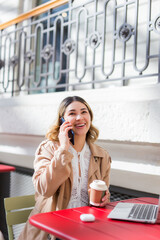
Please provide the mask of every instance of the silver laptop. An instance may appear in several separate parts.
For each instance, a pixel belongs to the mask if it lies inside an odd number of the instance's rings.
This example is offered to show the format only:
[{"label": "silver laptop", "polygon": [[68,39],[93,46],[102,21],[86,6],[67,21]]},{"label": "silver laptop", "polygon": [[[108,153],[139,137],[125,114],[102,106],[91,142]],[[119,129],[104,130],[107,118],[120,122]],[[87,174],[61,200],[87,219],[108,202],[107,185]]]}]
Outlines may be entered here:
[{"label": "silver laptop", "polygon": [[160,212],[160,195],[158,205],[138,203],[131,203],[119,202],[110,213],[108,216],[108,218],[120,220],[134,221],[139,222],[152,223],[156,223],[158,216]]}]

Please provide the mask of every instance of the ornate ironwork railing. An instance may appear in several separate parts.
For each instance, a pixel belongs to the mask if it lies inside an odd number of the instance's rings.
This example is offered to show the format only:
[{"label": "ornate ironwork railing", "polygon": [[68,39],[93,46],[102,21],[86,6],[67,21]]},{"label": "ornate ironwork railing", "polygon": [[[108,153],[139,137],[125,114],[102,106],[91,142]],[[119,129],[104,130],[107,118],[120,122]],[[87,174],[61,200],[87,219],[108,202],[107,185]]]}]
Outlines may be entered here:
[{"label": "ornate ironwork railing", "polygon": [[158,83],[160,80],[160,23],[159,0],[152,1],[148,0],[141,1],[135,0],[95,0],[77,1],[55,0],[41,6],[6,23],[0,25],[0,94],[6,94],[17,95],[21,93],[29,94],[58,91],[107,87],[113,84],[118,86],[129,85],[133,83]]}]

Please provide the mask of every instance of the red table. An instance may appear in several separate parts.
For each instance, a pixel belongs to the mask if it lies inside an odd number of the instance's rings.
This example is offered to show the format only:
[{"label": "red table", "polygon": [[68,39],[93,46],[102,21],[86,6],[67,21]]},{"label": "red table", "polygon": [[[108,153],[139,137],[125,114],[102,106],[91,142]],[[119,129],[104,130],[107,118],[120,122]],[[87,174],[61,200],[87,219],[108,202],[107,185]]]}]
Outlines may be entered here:
[{"label": "red table", "polygon": [[0,165],[0,174],[2,172],[6,172],[15,171],[15,167],[7,165],[1,164]]},{"label": "red table", "polygon": [[[71,209],[67,209],[53,212],[42,213],[32,216],[29,220],[32,225],[45,231],[62,239],[73,240],[98,240],[96,239],[105,240],[139,240],[160,240],[160,224],[151,224],[122,221],[112,220],[106,217],[113,208],[117,202],[113,202],[108,204],[106,208],[86,207],[75,208]],[[159,199],[153,198],[137,198],[124,201],[131,202],[137,202],[150,203],[157,204]],[[90,213],[94,214],[96,219],[95,222],[82,222],[80,219],[80,215],[83,213]]]}]

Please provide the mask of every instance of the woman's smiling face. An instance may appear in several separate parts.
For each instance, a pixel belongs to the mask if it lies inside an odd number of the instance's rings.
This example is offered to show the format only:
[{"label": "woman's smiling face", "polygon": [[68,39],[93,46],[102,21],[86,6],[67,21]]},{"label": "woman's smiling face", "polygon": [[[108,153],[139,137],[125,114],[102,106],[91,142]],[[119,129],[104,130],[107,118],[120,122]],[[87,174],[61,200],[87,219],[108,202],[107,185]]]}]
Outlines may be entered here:
[{"label": "woman's smiling face", "polygon": [[87,107],[86,106],[86,105],[78,101],[73,101],[72,103],[67,106],[64,116],[65,121],[67,121],[71,123],[72,124],[72,128],[76,136],[77,135],[86,135],[90,127],[91,123],[91,117]]}]

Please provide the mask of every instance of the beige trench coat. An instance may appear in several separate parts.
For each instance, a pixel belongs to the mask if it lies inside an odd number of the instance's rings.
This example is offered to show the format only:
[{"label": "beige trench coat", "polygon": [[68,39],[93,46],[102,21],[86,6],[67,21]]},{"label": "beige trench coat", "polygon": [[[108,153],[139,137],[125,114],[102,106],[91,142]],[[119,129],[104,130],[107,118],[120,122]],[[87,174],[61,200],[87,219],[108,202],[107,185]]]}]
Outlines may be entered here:
[{"label": "beige trench coat", "polygon": [[[36,204],[30,215],[31,216],[35,214],[40,213],[58,210],[67,208],[68,203],[70,198],[73,180],[73,172],[72,168],[71,163],[73,156],[70,152],[63,150],[59,147],[57,143],[47,140],[41,143],[36,152],[35,156],[34,167],[35,171],[33,177],[33,183],[36,191],[35,196]],[[94,143],[88,142],[91,152],[91,156],[89,168],[88,173],[88,188],[89,190],[89,185],[93,180],[98,179],[105,181],[109,188],[109,178],[111,163],[111,159],[108,153],[103,149]],[[18,239],[19,240],[47,240],[48,234],[41,230],[33,226],[27,220],[27,222],[23,230]],[[54,239],[54,236],[51,236],[51,239]]]}]

